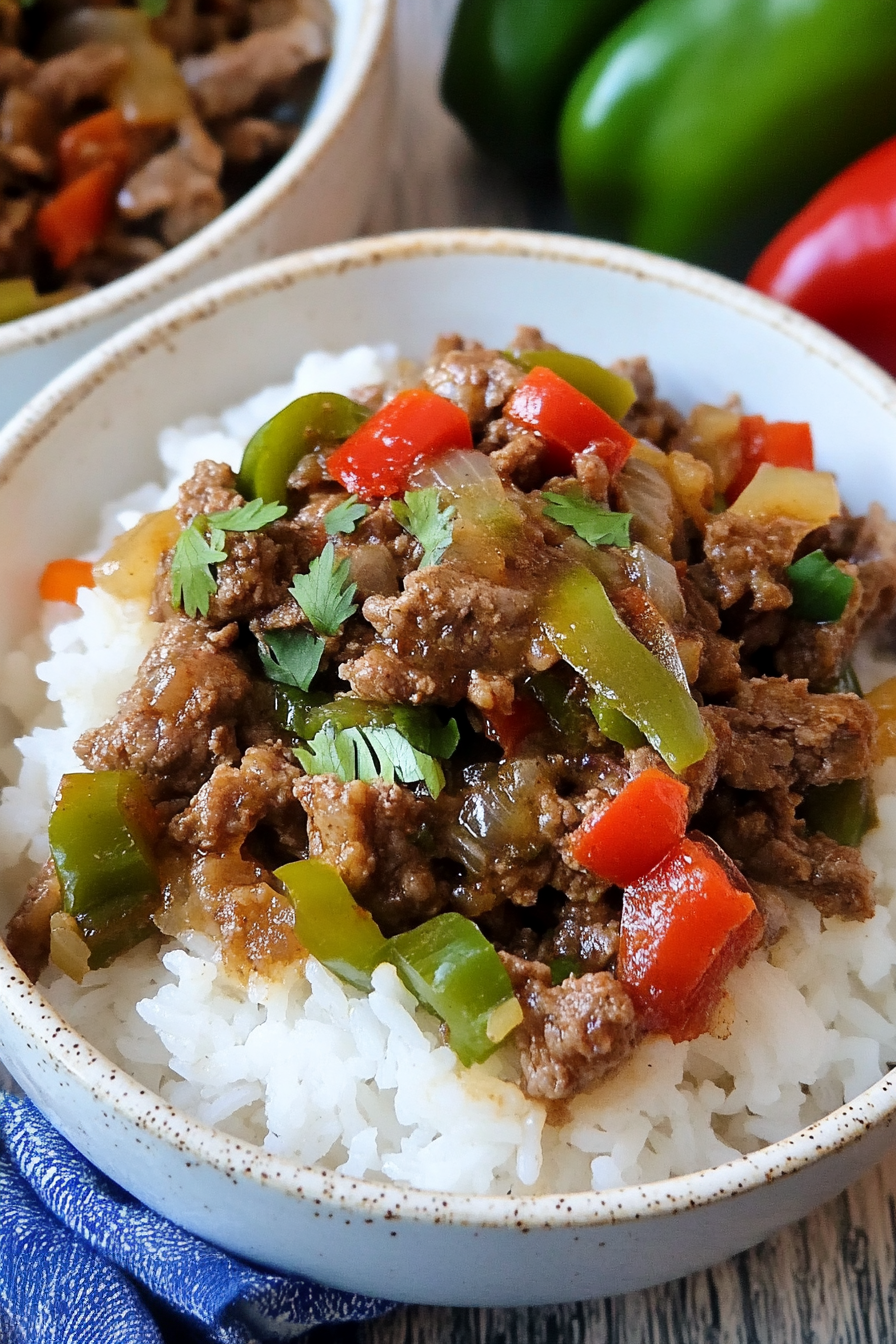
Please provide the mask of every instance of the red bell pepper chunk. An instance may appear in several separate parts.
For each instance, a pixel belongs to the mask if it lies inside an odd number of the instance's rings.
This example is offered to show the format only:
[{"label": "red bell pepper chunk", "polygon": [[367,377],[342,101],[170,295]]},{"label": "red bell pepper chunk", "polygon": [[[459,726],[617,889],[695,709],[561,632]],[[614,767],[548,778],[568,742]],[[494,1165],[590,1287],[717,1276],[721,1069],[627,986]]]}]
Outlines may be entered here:
[{"label": "red bell pepper chunk", "polygon": [[77,593],[80,588],[93,588],[96,582],[91,562],[68,558],[51,561],[45,568],[39,582],[39,594],[44,601],[59,601],[77,604]]},{"label": "red bell pepper chunk", "polygon": [[504,409],[504,416],[514,423],[539,434],[545,441],[550,451],[549,470],[567,473],[571,468],[574,455],[589,450],[597,453],[605,462],[611,474],[617,472],[625,462],[636,440],[599,406],[550,369],[539,366],[532,370],[518,385]]},{"label": "red bell pepper chunk", "polygon": [[549,723],[547,715],[540,704],[526,695],[515,699],[509,713],[505,714],[495,709],[489,710],[484,716],[487,736],[501,746],[505,757],[512,757],[523,742],[534,733],[546,728]]},{"label": "red bell pepper chunk", "polygon": [[588,816],[570,838],[569,846],[571,855],[578,864],[610,882],[625,887],[641,878],[657,865],[685,834],[688,817],[688,786],[656,768],[649,768],[633,778],[606,806]]},{"label": "red bell pepper chunk", "polygon": [[414,468],[453,449],[473,449],[472,432],[468,417],[457,405],[425,389],[415,388],[400,393],[379,410],[331,454],[327,464],[329,475],[367,502],[403,493]]},{"label": "red bell pepper chunk", "polygon": [[866,154],[832,180],[794,217],[759,256],[746,283],[809,316],[853,344],[896,376],[896,136]]},{"label": "red bell pepper chunk", "polygon": [[644,1030],[666,1032],[676,1041],[693,1039],[708,1029],[729,971],[743,962],[761,940],[764,923],[751,894],[740,886],[733,864],[722,865],[711,853],[709,843],[692,837],[683,839],[658,866],[624,892],[617,975],[629,991]]},{"label": "red bell pepper chunk", "polygon": [[40,241],[50,253],[54,265],[59,271],[68,268],[82,255],[95,247],[113,217],[114,201],[118,183],[118,171],[110,164],[101,164],[84,174],[62,189],[40,208],[36,217],[37,234]]},{"label": "red bell pepper chunk", "polygon": [[768,422],[761,416],[742,416],[739,429],[742,452],[741,468],[726,493],[726,502],[731,505],[751,481],[762,463],[783,467],[796,467],[808,470],[814,470],[814,455],[811,428],[807,422]]},{"label": "red bell pepper chunk", "polygon": [[57,152],[62,183],[68,185],[98,165],[107,165],[115,169],[119,182],[125,177],[131,161],[131,146],[127,123],[119,109],[113,108],[90,116],[72,125],[62,132],[58,142]]}]

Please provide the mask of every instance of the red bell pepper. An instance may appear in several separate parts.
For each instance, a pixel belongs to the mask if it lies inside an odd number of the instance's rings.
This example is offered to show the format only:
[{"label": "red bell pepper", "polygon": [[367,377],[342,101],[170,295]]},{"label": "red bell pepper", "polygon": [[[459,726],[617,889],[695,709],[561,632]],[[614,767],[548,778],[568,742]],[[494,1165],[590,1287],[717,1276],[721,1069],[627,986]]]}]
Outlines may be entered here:
[{"label": "red bell pepper", "polygon": [[711,842],[691,836],[681,841],[652,871],[624,892],[617,974],[632,998],[644,1029],[668,1033],[674,1041],[694,1039],[708,1029],[729,971],[743,962],[762,939],[763,919],[735,868]]},{"label": "red bell pepper", "polygon": [[549,470],[565,473],[571,469],[574,455],[589,450],[603,458],[611,474],[617,472],[624,464],[636,440],[622,426],[595,403],[550,369],[538,365],[519,383],[504,409],[504,416],[514,423],[539,434],[546,442],[550,451]]},{"label": "red bell pepper", "polygon": [[814,467],[813,439],[810,425],[805,422],[768,422],[761,416],[742,416],[739,427],[742,455],[740,470],[726,492],[726,503],[732,504],[752,480],[763,463],[784,467],[796,467],[812,471]]},{"label": "red bell pepper", "polygon": [[656,768],[648,768],[629,782],[619,794],[600,810],[590,814],[570,838],[570,853],[578,864],[614,884],[625,887],[636,881],[655,867],[684,836],[688,818],[688,786]]},{"label": "red bell pepper", "polygon": [[45,568],[39,582],[39,594],[44,601],[59,601],[76,604],[78,589],[83,588],[92,588],[96,585],[93,568],[91,562],[68,558],[51,561]]},{"label": "red bell pepper", "polygon": [[127,123],[119,110],[114,108],[87,117],[64,130],[59,138],[57,150],[61,179],[66,186],[99,165],[108,165],[115,169],[120,185],[131,163],[131,146]]},{"label": "red bell pepper", "polygon": [[748,277],[747,284],[793,307],[840,335],[896,376],[896,136],[871,151],[833,179],[785,227],[760,255]]},{"label": "red bell pepper", "polygon": [[527,696],[517,696],[509,712],[505,714],[495,709],[489,710],[484,716],[487,736],[500,745],[506,758],[515,755],[518,747],[531,735],[548,727],[550,722],[545,711],[537,701]]},{"label": "red bell pepper", "polygon": [[61,190],[40,208],[36,217],[37,234],[41,243],[50,253],[54,265],[59,271],[68,268],[82,255],[94,248],[112,219],[119,174],[114,166],[101,164],[82,175]]},{"label": "red bell pepper", "polygon": [[453,449],[473,449],[472,432],[468,417],[457,405],[425,389],[415,388],[400,393],[380,409],[331,454],[326,465],[331,476],[365,501],[391,497],[404,491],[414,468]]}]

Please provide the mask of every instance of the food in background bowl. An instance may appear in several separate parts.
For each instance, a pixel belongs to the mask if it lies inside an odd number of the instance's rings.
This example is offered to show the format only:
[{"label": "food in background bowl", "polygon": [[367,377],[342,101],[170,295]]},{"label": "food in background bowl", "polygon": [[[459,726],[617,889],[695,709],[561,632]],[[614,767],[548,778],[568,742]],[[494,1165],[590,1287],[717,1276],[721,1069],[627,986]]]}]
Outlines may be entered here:
[{"label": "food in background bowl", "polygon": [[0,14],[0,322],[21,318],[124,275],[194,234],[253,186],[293,142],[306,115],[331,48],[333,17],[327,0],[245,0],[225,7],[179,0],[142,7],[58,6],[47,0],[25,9],[11,0]]},{"label": "food in background bowl", "polygon": [[[191,421],[159,440],[172,480],[124,502],[128,527],[92,570],[77,560],[49,566],[44,596],[79,601],[84,615],[54,627],[45,676],[67,726],[25,739],[26,768],[0,813],[7,856],[44,844],[34,825],[40,772],[57,796],[48,827],[51,854],[9,929],[9,945],[33,976],[50,956],[61,971],[47,993],[68,1019],[145,1083],[200,1118],[302,1162],[427,1188],[479,1192],[599,1189],[706,1168],[793,1132],[875,1081],[896,1056],[896,945],[887,932],[889,891],[874,884],[857,846],[871,823],[876,713],[862,698],[851,662],[860,634],[890,614],[896,591],[895,529],[876,505],[861,519],[842,512],[833,475],[813,470],[810,428],[700,405],[685,419],[657,396],[643,360],[605,370],[522,329],[505,352],[445,337],[421,375],[383,349],[306,357],[291,387],[270,389],[213,421]],[[876,832],[867,857],[881,867],[887,838]]]}]

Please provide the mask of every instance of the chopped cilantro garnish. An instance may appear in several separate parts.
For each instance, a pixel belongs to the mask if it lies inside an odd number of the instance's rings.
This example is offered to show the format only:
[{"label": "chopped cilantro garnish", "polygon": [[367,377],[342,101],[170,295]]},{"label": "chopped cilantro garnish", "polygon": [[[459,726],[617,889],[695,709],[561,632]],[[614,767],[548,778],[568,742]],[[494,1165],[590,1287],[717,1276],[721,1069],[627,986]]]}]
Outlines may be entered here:
[{"label": "chopped cilantro garnish", "polygon": [[354,532],[358,522],[370,512],[369,506],[358,501],[357,494],[352,494],[325,514],[324,523],[326,534],[331,537],[339,533],[350,534]]},{"label": "chopped cilantro garnish", "polygon": [[296,687],[306,693],[318,670],[326,641],[306,630],[293,630],[274,630],[265,632],[264,641],[270,652],[265,651],[264,645],[259,645],[259,655],[267,677],[273,681]]},{"label": "chopped cilantro garnish", "polygon": [[226,553],[223,549],[224,531],[219,528],[212,528],[207,539],[205,533],[209,520],[203,515],[198,515],[178,536],[172,559],[171,574],[172,605],[176,608],[181,605],[188,616],[207,615],[210,597],[216,592],[217,582],[211,571],[211,566],[226,560]]},{"label": "chopped cilantro garnish", "polygon": [[210,514],[208,520],[211,525],[226,531],[256,531],[284,516],[287,511],[286,506],[278,503],[267,504],[261,498],[250,501],[237,508]]},{"label": "chopped cilantro garnish", "polygon": [[333,541],[326,544],[320,556],[311,562],[307,575],[295,575],[290,590],[317,634],[328,636],[335,635],[343,623],[358,609],[353,600],[357,585],[349,580],[350,568],[348,558],[336,563]]},{"label": "chopped cilantro garnish", "polygon": [[369,782],[381,779],[388,783],[410,784],[423,781],[433,798],[438,797],[446,782],[440,763],[431,754],[417,750],[395,726],[357,726],[339,730],[332,724],[326,724],[304,748],[294,748],[295,754],[308,774],[334,774],[345,783],[354,780]]},{"label": "chopped cilantro garnish", "polygon": [[628,548],[631,544],[629,532],[632,514],[611,512],[586,497],[580,486],[566,493],[545,492],[543,498],[548,501],[542,510],[548,518],[570,527],[591,546],[606,545]]},{"label": "chopped cilantro garnish", "polygon": [[405,492],[404,501],[393,501],[392,508],[395,516],[402,527],[417,539],[424,550],[418,567],[422,568],[439,563],[451,542],[453,533],[453,520],[456,511],[453,505],[440,507],[438,490],[435,486],[420,490]]}]

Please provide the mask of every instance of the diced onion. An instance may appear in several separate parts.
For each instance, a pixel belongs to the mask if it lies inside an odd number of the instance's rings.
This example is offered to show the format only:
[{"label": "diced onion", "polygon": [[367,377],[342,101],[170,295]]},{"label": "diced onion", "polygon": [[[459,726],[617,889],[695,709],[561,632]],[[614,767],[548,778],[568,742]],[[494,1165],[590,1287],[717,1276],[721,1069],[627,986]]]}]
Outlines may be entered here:
[{"label": "diced onion", "polygon": [[490,1015],[486,1027],[486,1034],[489,1040],[497,1044],[503,1040],[514,1028],[523,1022],[523,1012],[520,1004],[515,996],[506,1000],[495,1008]]},{"label": "diced onion", "polygon": [[450,845],[452,856],[462,863],[473,877],[481,877],[493,863],[499,851],[505,851],[509,857],[524,861],[535,857],[544,848],[539,819],[541,794],[546,781],[542,765],[534,759],[520,759],[482,768],[480,777],[466,793],[457,823],[450,831]]},{"label": "diced onion", "polygon": [[444,558],[456,561],[480,576],[496,579],[503,575],[506,555],[516,541],[520,524],[520,514],[508,498],[498,474],[486,455],[478,451],[452,450],[434,461],[424,465],[413,474],[409,482],[410,489],[439,488],[444,502],[454,504],[455,514],[452,543]]},{"label": "diced onion", "polygon": [[661,471],[649,463],[631,456],[615,480],[620,510],[633,514],[631,531],[634,538],[643,542],[664,559],[672,560],[671,543],[675,528],[676,505],[672,490]]},{"label": "diced onion", "polygon": [[641,543],[636,543],[631,549],[631,555],[637,566],[641,586],[667,621],[681,622],[685,619],[686,611],[677,572],[674,566]]},{"label": "diced onion", "polygon": [[58,910],[50,917],[50,959],[55,966],[79,985],[89,970],[89,950],[73,915]]}]

